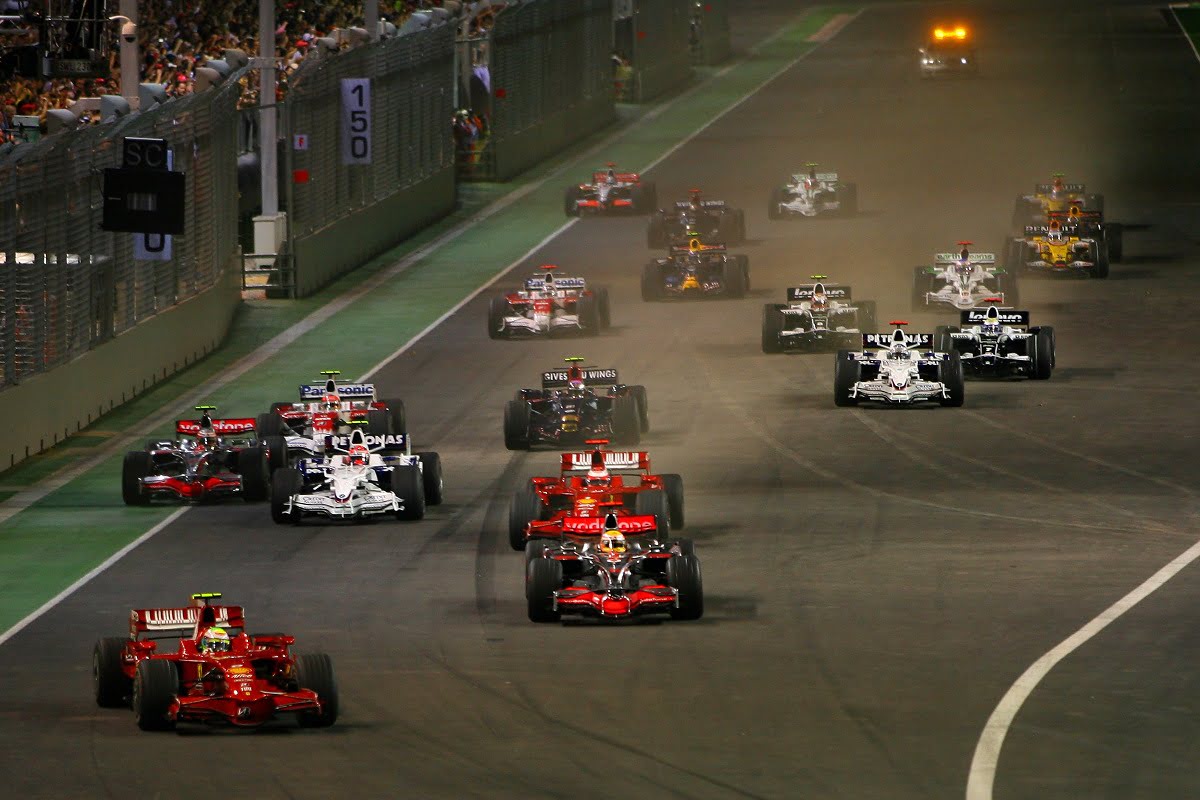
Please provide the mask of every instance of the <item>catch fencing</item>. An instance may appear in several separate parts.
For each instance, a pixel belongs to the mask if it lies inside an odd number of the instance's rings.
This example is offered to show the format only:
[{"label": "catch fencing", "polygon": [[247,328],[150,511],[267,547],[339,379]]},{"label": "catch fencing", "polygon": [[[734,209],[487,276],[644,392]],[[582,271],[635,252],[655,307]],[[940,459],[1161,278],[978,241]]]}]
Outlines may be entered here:
[{"label": "catch fencing", "polygon": [[698,0],[692,7],[690,26],[691,63],[701,65],[712,65],[721,63],[728,59],[731,53],[731,40],[729,22],[729,0]]},{"label": "catch fencing", "polygon": [[[215,286],[238,263],[236,158],[237,154],[236,105],[244,72],[235,74],[216,89],[177,99],[113,123],[66,132],[0,152],[0,389],[65,363],[162,312]],[[103,169],[121,166],[123,137],[165,138],[173,151],[173,169],[187,173],[185,234],[173,238],[101,231]]]}]

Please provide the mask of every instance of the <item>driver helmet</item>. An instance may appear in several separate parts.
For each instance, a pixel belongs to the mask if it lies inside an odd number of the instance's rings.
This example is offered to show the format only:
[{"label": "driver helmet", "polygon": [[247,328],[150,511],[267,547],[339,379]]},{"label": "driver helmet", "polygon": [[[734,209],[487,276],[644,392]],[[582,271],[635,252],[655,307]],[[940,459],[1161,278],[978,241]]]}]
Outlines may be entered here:
[{"label": "driver helmet", "polygon": [[1056,198],[1061,197],[1065,192],[1065,188],[1063,179],[1061,175],[1056,175],[1053,179],[1051,189],[1050,196]]},{"label": "driver helmet", "polygon": [[326,411],[336,411],[340,409],[341,402],[339,396],[335,393],[326,393],[323,397],[321,403],[321,410]]},{"label": "driver helmet", "polygon": [[199,428],[196,434],[196,449],[212,449],[216,447],[218,443],[218,438],[213,428],[210,426]]},{"label": "driver helmet", "polygon": [[568,392],[571,397],[582,397],[585,392],[586,386],[583,380],[576,378],[574,378],[568,381]]},{"label": "driver helmet", "polygon": [[198,651],[205,654],[216,653],[228,653],[232,648],[232,641],[227,631],[217,626],[212,626],[207,629],[200,638],[197,647]]},{"label": "driver helmet", "polygon": [[827,307],[829,300],[825,288],[823,284],[815,284],[810,303],[812,309],[818,310],[822,310]]},{"label": "driver helmet", "polygon": [[989,332],[993,332],[999,330],[1001,323],[998,310],[995,306],[991,306],[987,310],[982,327]]},{"label": "driver helmet", "polygon": [[895,343],[891,345],[889,353],[892,358],[907,358],[907,347],[902,343]]},{"label": "driver helmet", "polygon": [[701,193],[699,189],[691,189],[689,192],[689,199],[692,207],[695,209],[701,208]]},{"label": "driver helmet", "polygon": [[605,553],[611,555],[617,555],[625,553],[627,549],[627,543],[624,536],[617,527],[615,515],[610,515],[606,518],[605,525],[605,529],[601,537],[600,546],[600,550]]},{"label": "driver helmet", "polygon": [[348,463],[353,466],[363,466],[367,464],[369,459],[369,450],[366,445],[360,444],[355,444],[350,446],[348,453]]},{"label": "driver helmet", "polygon": [[1065,237],[1058,222],[1054,221],[1050,226],[1046,237],[1048,242],[1055,244],[1060,244],[1065,242]]},{"label": "driver helmet", "polygon": [[605,178],[606,182],[611,185],[616,183],[616,176],[614,168],[610,167],[607,171]]}]

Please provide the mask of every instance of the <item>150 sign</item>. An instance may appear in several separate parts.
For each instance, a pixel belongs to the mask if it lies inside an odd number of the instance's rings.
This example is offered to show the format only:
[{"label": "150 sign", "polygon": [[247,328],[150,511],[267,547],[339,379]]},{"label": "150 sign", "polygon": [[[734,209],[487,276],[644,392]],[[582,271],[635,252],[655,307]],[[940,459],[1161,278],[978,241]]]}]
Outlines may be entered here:
[{"label": "150 sign", "polygon": [[342,115],[342,163],[348,165],[366,165],[372,163],[371,112],[371,88],[370,79],[341,79]]}]

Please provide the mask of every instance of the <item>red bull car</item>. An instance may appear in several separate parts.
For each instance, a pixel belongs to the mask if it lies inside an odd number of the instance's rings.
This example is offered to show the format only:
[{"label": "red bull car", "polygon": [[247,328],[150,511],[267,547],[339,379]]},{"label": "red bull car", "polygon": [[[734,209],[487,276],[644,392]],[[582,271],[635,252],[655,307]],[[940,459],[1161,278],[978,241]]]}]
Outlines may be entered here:
[{"label": "red bull car", "polygon": [[638,173],[620,172],[610,162],[605,169],[594,172],[590,183],[584,183],[568,187],[565,192],[564,209],[567,216],[581,216],[587,214],[625,213],[636,214],[653,213],[657,207],[657,195],[655,185],[651,182],[643,181]]},{"label": "red bull car", "polygon": [[584,278],[558,275],[556,265],[543,265],[538,272],[527,278],[523,287],[492,298],[489,305],[488,332],[490,338],[495,339],[537,336],[596,335],[610,326],[610,309],[607,289],[600,287],[589,289]]},{"label": "red bull car", "polygon": [[619,528],[624,534],[653,536],[660,540],[668,538],[671,528],[681,529],[685,524],[683,480],[678,474],[651,474],[648,452],[604,451],[605,440],[591,440],[595,450],[562,454],[560,475],[555,477],[533,477],[526,488],[515,493],[510,507],[509,522],[510,545],[516,550],[526,549],[529,540],[570,538],[580,540],[593,539],[603,532],[603,521],[609,513],[616,513]]},{"label": "red bull car", "polygon": [[338,693],[331,660],[324,654],[297,655],[290,650],[295,637],[279,633],[246,635],[243,607],[213,604],[219,593],[194,594],[188,607],[136,609],[131,612],[128,637],[100,638],[94,648],[92,670],[95,701],[104,708],[132,707],[137,725],[143,730],[171,730],[180,722],[255,728],[281,716],[293,715],[302,727],[327,727],[335,723],[338,713]]},{"label": "red bull car", "polygon": [[265,500],[268,492],[268,463],[265,449],[254,436],[255,419],[213,419],[210,414],[215,406],[197,406],[202,416],[195,420],[177,420],[175,440],[151,440],[144,450],[130,451],[125,455],[122,471],[122,498],[126,505],[145,505],[156,499],[206,501],[237,497],[250,501]]}]

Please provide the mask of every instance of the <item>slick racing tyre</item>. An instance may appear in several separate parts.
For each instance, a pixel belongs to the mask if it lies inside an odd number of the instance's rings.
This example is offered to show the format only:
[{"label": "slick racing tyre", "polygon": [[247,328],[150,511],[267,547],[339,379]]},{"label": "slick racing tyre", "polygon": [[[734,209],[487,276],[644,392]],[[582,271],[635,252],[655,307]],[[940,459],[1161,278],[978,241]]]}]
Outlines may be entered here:
[{"label": "slick racing tyre", "polygon": [[834,397],[835,405],[840,407],[857,406],[858,400],[852,393],[856,383],[860,380],[861,365],[852,359],[850,351],[842,350],[837,353],[835,364]]},{"label": "slick racing tyre", "polygon": [[509,304],[506,296],[497,296],[492,298],[489,302],[488,321],[488,334],[491,339],[500,339],[504,337],[504,318],[509,315]]},{"label": "slick racing tyre", "polygon": [[938,363],[938,380],[945,385],[948,395],[940,400],[940,405],[948,407],[958,407],[963,405],[965,394],[965,377],[964,370],[960,355],[957,351],[950,351],[946,360]]},{"label": "slick racing tyre", "polygon": [[504,415],[503,428],[506,450],[528,450],[530,446],[529,432],[530,422],[530,412],[528,403],[523,400],[513,400],[506,403]]},{"label": "slick racing tyre", "polygon": [[1123,259],[1123,226],[1119,223],[1106,223],[1104,226],[1104,239],[1107,244],[1109,257],[1109,261],[1113,263],[1120,263]]},{"label": "slick racing tyre", "polygon": [[748,292],[751,287],[750,272],[749,257],[745,255],[735,255],[731,258],[740,266],[743,277],[743,289]]},{"label": "slick racing tyre", "polygon": [[381,409],[368,409],[367,416],[366,433],[371,435],[384,436],[391,434],[392,419],[389,411]]},{"label": "slick racing tyre", "polygon": [[682,477],[677,474],[662,474],[661,478],[668,501],[670,525],[672,529],[683,529],[685,525],[684,488]]},{"label": "slick racing tyre", "polygon": [[669,538],[671,527],[671,512],[669,499],[665,491],[648,489],[635,493],[634,515],[647,516],[654,515],[657,519],[657,530],[654,537],[661,541]]},{"label": "slick racing tyre", "polygon": [[275,471],[271,478],[270,508],[273,521],[279,524],[289,524],[300,523],[300,514],[297,510],[288,511],[288,504],[294,495],[299,494],[303,487],[303,480],[301,474],[294,468],[282,468]]},{"label": "slick racing tyre", "polygon": [[277,413],[273,411],[257,415],[255,429],[257,438],[261,440],[269,436],[282,435],[285,427],[283,418]]},{"label": "slick racing tyre", "polygon": [[303,654],[295,656],[295,670],[297,682],[301,688],[312,690],[317,694],[321,707],[319,712],[304,712],[297,716],[298,724],[302,727],[330,727],[336,722],[339,710],[339,696],[332,661],[327,654]]},{"label": "slick racing tyre", "polygon": [[[554,546],[554,542],[549,539],[538,538],[534,539],[530,539],[526,542],[524,547],[526,571],[528,577],[528,565],[533,561],[537,559],[543,558],[548,548]],[[525,590],[528,592],[528,583]]]},{"label": "slick racing tyre", "polygon": [[403,400],[394,398],[392,399],[386,399],[382,401],[390,418],[391,434],[398,435],[406,435],[407,431],[406,422],[406,412]]},{"label": "slick racing tyre", "polygon": [[123,671],[122,666],[125,643],[130,640],[125,637],[109,637],[99,639],[94,646],[92,672],[95,701],[99,707],[112,708],[126,706],[132,689],[132,682]]},{"label": "slick racing tyre", "polygon": [[784,323],[784,316],[778,304],[764,304],[762,320],[761,347],[763,353],[781,353],[783,348],[780,338]]},{"label": "slick racing tyre", "polygon": [[241,476],[242,488],[242,497],[247,502],[257,502],[267,499],[269,490],[270,470],[266,449],[262,445],[243,449],[238,455],[238,471]]},{"label": "slick racing tyre", "polygon": [[530,489],[514,492],[509,511],[509,542],[512,549],[519,551],[525,547],[527,525],[541,518],[543,504],[540,495]]},{"label": "slick racing tyre", "polygon": [[179,691],[179,677],[175,665],[171,660],[148,658],[138,662],[132,688],[132,707],[138,727],[143,731],[172,730],[176,724],[166,716],[175,696]]},{"label": "slick racing tyre", "polygon": [[443,501],[443,489],[444,485],[442,468],[439,453],[431,451],[414,453],[421,463],[422,480],[426,506],[439,506]]},{"label": "slick racing tyre", "polygon": [[667,583],[678,592],[678,606],[670,610],[670,618],[678,620],[696,620],[702,617],[704,608],[702,579],[699,558],[693,554],[671,556],[667,566]]},{"label": "slick racing tyre", "polygon": [[645,386],[641,385],[631,385],[628,388],[631,395],[637,400],[641,424],[641,433],[647,433],[650,431],[650,423],[648,413],[648,395]]},{"label": "slick racing tyre", "polygon": [[1110,254],[1107,246],[1102,241],[1092,242],[1092,244],[1089,249],[1089,254],[1093,261],[1094,265],[1091,271],[1091,277],[1099,279],[1105,279],[1109,277],[1109,268]]},{"label": "slick racing tyre", "polygon": [[959,328],[955,326],[938,325],[935,329],[933,337],[933,348],[934,352],[942,352],[947,353],[955,349],[954,342],[951,333],[958,332]]},{"label": "slick racing tyre", "polygon": [[1054,358],[1054,334],[1053,329],[1044,326],[1029,340],[1031,344],[1030,353],[1031,367],[1030,378],[1037,380],[1045,380],[1050,378],[1053,370]]},{"label": "slick racing tyre", "polygon": [[587,335],[595,336],[600,334],[602,326],[597,300],[594,295],[584,295],[579,297],[576,303],[576,313],[582,331]]},{"label": "slick racing tyre", "polygon": [[539,558],[529,562],[527,569],[527,596],[528,616],[531,621],[537,623],[558,622],[562,615],[554,609],[554,592],[562,588],[563,571],[561,562],[551,559]]},{"label": "slick racing tyre", "polygon": [[572,217],[576,217],[580,216],[580,211],[578,205],[578,201],[582,195],[582,191],[578,185],[567,187],[564,196],[564,211],[567,216]]},{"label": "slick racing tyre", "polygon": [[288,451],[285,437],[278,435],[273,435],[261,440],[266,450],[267,454],[268,467],[272,476],[278,469],[289,467],[288,458]]},{"label": "slick racing tyre", "polygon": [[611,425],[613,437],[616,443],[622,446],[635,446],[640,443],[642,426],[642,420],[637,398],[631,394],[615,397],[612,410]]},{"label": "slick racing tyre", "polygon": [[409,521],[421,520],[424,516],[426,509],[426,491],[424,486],[420,467],[414,464],[393,467],[391,491],[397,496],[403,508],[395,513],[398,520]]},{"label": "slick racing tyre", "polygon": [[608,290],[606,287],[596,287],[593,292],[596,299],[600,328],[601,330],[608,329],[611,325],[611,309]]},{"label": "slick racing tyre", "polygon": [[730,299],[739,299],[744,297],[746,288],[745,283],[745,274],[743,270],[743,266],[731,257],[724,262],[722,270],[722,277],[724,285],[724,296]]},{"label": "slick racing tyre", "polygon": [[149,475],[152,468],[152,460],[150,454],[145,451],[129,451],[124,458],[122,472],[122,497],[125,505],[147,505],[150,501],[149,495],[143,491],[140,479]]}]

